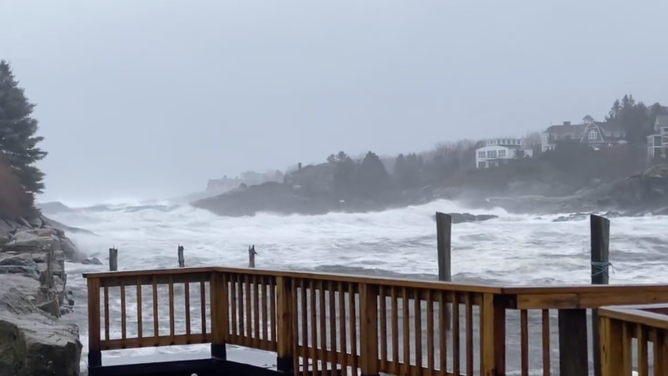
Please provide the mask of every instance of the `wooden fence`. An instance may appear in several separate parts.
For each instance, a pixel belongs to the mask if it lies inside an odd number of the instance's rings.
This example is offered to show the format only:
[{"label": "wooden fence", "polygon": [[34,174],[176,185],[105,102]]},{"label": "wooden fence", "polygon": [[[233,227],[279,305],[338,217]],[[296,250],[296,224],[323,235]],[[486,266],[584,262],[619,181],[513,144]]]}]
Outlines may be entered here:
[{"label": "wooden fence", "polygon": [[[314,273],[210,267],[111,272],[87,274],[89,314],[89,367],[101,366],[101,351],[129,348],[211,343],[212,357],[225,359],[225,343],[277,352],[277,369],[287,373],[325,373],[329,368],[336,374],[376,375],[381,372],[405,376],[438,375],[505,375],[509,364],[522,375],[532,374],[582,376],[589,374],[587,309],[613,305],[668,303],[668,285],[533,287],[499,287]],[[619,334],[619,311],[612,309],[602,310],[602,338]],[[658,338],[659,329],[651,329],[650,338]],[[655,325],[647,322],[637,322],[632,325]],[[452,323],[444,317],[449,309]],[[600,347],[611,346],[607,338]],[[631,324],[622,324],[627,332]]]}]

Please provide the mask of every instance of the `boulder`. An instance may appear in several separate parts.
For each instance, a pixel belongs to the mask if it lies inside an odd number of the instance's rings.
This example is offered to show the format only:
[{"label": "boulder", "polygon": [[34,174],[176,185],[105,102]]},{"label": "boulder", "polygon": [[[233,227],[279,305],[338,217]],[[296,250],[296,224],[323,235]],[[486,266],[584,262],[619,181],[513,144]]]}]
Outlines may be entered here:
[{"label": "boulder", "polygon": [[79,250],[70,239],[65,236],[63,231],[58,229],[45,227],[34,229],[17,231],[12,237],[10,241],[2,248],[19,246],[22,247],[30,247],[34,248],[34,252],[41,252],[45,249],[53,248],[54,250],[63,252],[66,260],[74,262],[80,262],[86,259],[86,255]]},{"label": "boulder", "polygon": [[43,376],[50,375],[79,376],[82,345],[79,339],[78,329],[75,325],[61,323],[53,316],[41,310],[34,305],[29,296],[22,292],[21,285],[6,276],[0,276],[0,375],[29,376]]}]

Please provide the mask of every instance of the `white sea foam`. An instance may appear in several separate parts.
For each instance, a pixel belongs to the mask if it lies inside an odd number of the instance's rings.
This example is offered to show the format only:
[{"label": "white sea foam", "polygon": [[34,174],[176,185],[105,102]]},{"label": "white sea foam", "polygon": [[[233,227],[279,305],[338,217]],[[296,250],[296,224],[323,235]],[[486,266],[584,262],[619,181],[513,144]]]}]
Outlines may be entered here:
[{"label": "white sea foam", "polygon": [[[453,225],[452,271],[454,280],[522,285],[535,284],[587,284],[590,279],[588,240],[589,225],[587,221],[552,222],[557,216],[513,215],[501,209],[487,210],[465,209],[451,201],[438,201],[426,205],[385,211],[380,213],[350,214],[336,213],[314,216],[260,214],[254,217],[232,218],[217,216],[207,211],[186,206],[171,206],[166,202],[133,202],[129,205],[117,202],[101,210],[92,210],[54,215],[54,220],[93,231],[96,235],[70,234],[77,245],[92,256],[97,256],[106,264],[108,248],[114,246],[119,249],[119,270],[177,266],[177,244],[184,244],[186,265],[220,265],[242,267],[247,266],[247,247],[254,243],[259,254],[256,259],[257,267],[304,270],[323,270],[347,273],[370,273],[411,278],[431,278],[437,274],[435,212],[469,212],[475,214],[497,214],[500,218],[482,222]],[[667,217],[614,218],[611,227],[611,260],[616,270],[610,277],[611,283],[638,283],[667,282],[663,277],[668,269],[668,216]],[[68,282],[76,297],[76,313],[67,318],[80,324],[84,346],[87,342],[85,299],[85,285],[80,273],[88,271],[105,271],[107,266],[68,264]],[[150,352],[156,350],[148,349],[134,352]],[[160,349],[173,352],[179,349]]]}]

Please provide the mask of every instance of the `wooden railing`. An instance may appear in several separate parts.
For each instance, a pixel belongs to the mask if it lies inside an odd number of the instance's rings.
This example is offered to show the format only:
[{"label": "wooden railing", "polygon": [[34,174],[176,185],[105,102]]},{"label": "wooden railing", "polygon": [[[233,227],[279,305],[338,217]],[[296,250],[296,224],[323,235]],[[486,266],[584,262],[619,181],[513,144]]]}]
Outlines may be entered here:
[{"label": "wooden railing", "polygon": [[639,376],[658,375],[664,376],[668,374],[668,304],[656,304],[655,305],[608,307],[600,310],[601,355],[603,367],[602,376],[631,375],[634,369]]},{"label": "wooden railing", "polygon": [[405,376],[438,375],[505,375],[507,369],[518,370],[523,375],[535,374],[552,375],[559,368],[561,375],[587,375],[589,368],[586,310],[606,305],[668,303],[668,286],[496,287],[340,275],[225,268],[182,268],[173,270],[145,270],[87,274],[89,309],[89,367],[101,366],[101,351],[126,348],[211,343],[212,357],[225,360],[225,343],[277,352],[277,370],[289,373],[332,372],[347,374],[377,375],[381,372]]}]

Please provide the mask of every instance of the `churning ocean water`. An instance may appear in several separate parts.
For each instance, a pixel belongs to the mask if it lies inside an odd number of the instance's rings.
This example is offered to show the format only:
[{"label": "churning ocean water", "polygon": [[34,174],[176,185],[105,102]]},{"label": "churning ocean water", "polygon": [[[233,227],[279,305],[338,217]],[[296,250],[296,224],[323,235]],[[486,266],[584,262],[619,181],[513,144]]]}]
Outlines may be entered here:
[{"label": "churning ocean water", "polygon": [[[484,284],[533,285],[589,284],[589,221],[552,222],[558,215],[539,216],[510,214],[501,209],[483,211],[461,208],[455,202],[441,200],[424,205],[373,213],[347,214],[334,213],[320,216],[283,216],[268,214],[239,218],[219,217],[207,211],[187,206],[173,206],[168,203],[147,205],[133,204],[100,205],[75,212],[52,215],[55,220],[92,231],[96,235],[68,234],[91,257],[99,257],[104,266],[67,264],[68,284],[75,297],[75,312],[63,318],[79,325],[83,344],[82,367],[87,353],[86,285],[81,273],[107,270],[108,247],[119,248],[119,270],[177,267],[177,244],[184,245],[187,266],[212,265],[247,267],[247,246],[254,244],[258,253],[255,264],[259,268],[314,271],[435,280],[437,275],[435,212],[469,212],[475,214],[497,214],[499,218],[483,222],[454,224],[452,239],[452,281]],[[610,276],[610,284],[635,283],[668,283],[668,216],[611,219],[610,257],[615,270]],[[111,355],[197,350],[207,346],[190,346],[170,348],[125,350]],[[120,315],[120,307],[111,306],[113,314]],[[512,359],[508,365],[509,371],[514,368]],[[532,366],[539,373],[540,363]]]}]

